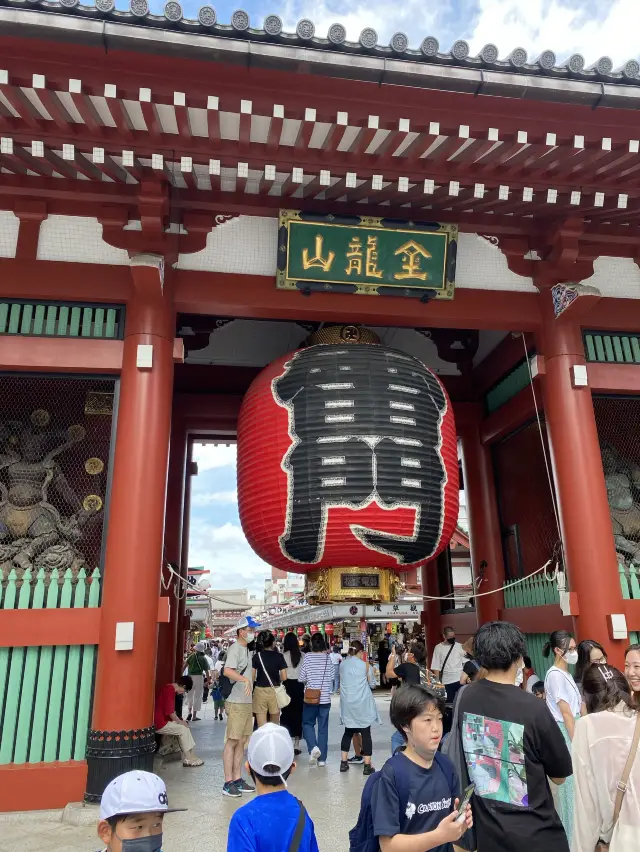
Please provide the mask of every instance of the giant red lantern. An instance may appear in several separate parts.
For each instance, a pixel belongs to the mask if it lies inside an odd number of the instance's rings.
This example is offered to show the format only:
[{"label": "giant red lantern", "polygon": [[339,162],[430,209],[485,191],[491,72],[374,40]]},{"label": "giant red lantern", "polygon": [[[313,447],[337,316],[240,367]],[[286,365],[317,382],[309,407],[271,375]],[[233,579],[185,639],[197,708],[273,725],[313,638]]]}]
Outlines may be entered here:
[{"label": "giant red lantern", "polygon": [[333,343],[302,348],[273,362],[258,375],[245,395],[238,422],[238,504],[243,531],[254,550],[270,565],[292,572],[310,574],[318,589],[307,596],[334,599],[387,597],[378,569],[389,569],[398,573],[425,563],[446,548],[455,528],[458,514],[458,464],[455,425],[450,401],[439,379],[415,357],[380,345]]}]

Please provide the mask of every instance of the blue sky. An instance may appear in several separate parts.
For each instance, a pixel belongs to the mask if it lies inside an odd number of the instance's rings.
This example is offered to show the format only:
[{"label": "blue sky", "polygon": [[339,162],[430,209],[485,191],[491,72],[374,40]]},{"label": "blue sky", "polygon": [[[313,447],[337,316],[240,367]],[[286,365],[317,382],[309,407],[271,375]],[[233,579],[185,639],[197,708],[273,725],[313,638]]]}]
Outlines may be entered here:
[{"label": "blue sky", "polygon": [[[461,38],[468,41],[476,54],[488,42],[496,44],[503,59],[516,47],[524,47],[533,60],[545,49],[552,49],[560,60],[575,52],[583,53],[588,63],[608,54],[617,65],[640,54],[640,43],[637,34],[640,23],[640,0],[409,0],[394,4],[384,0],[353,0],[349,3],[332,0],[214,0],[181,0],[186,17],[196,18],[198,8],[206,2],[214,6],[220,23],[229,23],[232,12],[239,7],[249,12],[252,26],[260,27],[266,14],[278,14],[283,20],[286,30],[293,31],[298,20],[309,17],[316,25],[316,34],[325,36],[330,23],[341,22],[346,26],[349,40],[356,40],[364,26],[376,28],[380,43],[386,43],[395,31],[405,31],[409,36],[410,46],[416,48],[427,34],[438,38],[442,50],[448,50],[454,41]],[[152,12],[161,13],[164,5],[163,0],[149,0]],[[128,8],[127,0],[118,0],[118,8]]]},{"label": "blue sky", "polygon": [[189,563],[190,567],[203,566],[211,571],[209,579],[214,589],[246,588],[262,600],[264,589],[264,580],[270,576],[270,568],[252,551],[241,530],[238,512],[236,490],[236,446],[207,444],[194,446],[194,458],[198,463],[199,474],[192,481]]}]

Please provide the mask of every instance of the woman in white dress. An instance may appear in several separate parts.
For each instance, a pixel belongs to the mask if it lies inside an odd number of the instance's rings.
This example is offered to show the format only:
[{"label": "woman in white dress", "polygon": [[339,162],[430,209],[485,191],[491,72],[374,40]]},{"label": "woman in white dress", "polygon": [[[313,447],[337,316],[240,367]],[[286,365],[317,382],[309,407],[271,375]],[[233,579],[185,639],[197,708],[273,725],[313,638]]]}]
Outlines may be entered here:
[{"label": "woman in white dress", "polygon": [[[578,656],[575,639],[566,631],[560,630],[552,633],[548,642],[543,651],[544,657],[554,653],[554,664],[548,671],[545,678],[546,703],[554,719],[559,726],[570,750],[574,734],[576,721],[580,717],[582,700],[579,689],[569,671],[569,666],[577,664]],[[573,830],[573,777],[568,777],[562,786],[556,787],[553,791],[555,804],[570,844]]]},{"label": "woman in white dress", "polygon": [[[588,714],[576,722],[572,748],[575,793],[574,826],[572,852],[593,852],[599,840],[610,844],[608,852],[639,852],[640,844],[640,757],[638,753],[638,741],[633,741],[637,731],[640,740],[638,712],[633,703],[625,676],[619,670],[607,665],[594,665],[584,672],[583,681],[584,698]],[[623,780],[624,769],[632,749],[635,755],[618,818],[614,826],[614,815],[618,784]]]}]

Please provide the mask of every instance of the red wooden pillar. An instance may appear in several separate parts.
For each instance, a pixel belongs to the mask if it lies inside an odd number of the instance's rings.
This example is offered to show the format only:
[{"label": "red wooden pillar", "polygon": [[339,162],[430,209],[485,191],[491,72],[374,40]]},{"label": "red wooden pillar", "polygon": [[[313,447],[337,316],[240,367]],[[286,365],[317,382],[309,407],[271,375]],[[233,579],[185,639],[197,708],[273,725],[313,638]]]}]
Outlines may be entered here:
[{"label": "red wooden pillar", "polygon": [[154,744],[153,721],[155,666],[157,644],[160,577],[162,560],[173,381],[173,344],[175,323],[168,283],[163,281],[161,258],[146,255],[132,260],[132,295],[127,311],[103,587],[101,625],[92,720],[87,751],[88,773],[86,800],[97,801],[109,780],[126,770],[152,768]]},{"label": "red wooden pillar", "polygon": [[[192,479],[197,470],[197,464],[192,461],[193,449],[193,442],[188,440],[186,455],[186,472],[184,488],[182,531],[180,567],[181,577],[186,580],[188,575],[188,566]],[[186,632],[189,628],[189,619],[186,613],[186,594],[183,587],[177,610],[177,636],[174,650],[175,656],[175,677],[181,676],[183,669],[184,652],[186,644],[185,640]]]},{"label": "red wooden pillar", "polygon": [[543,316],[543,353],[546,373],[543,377],[544,402],[564,547],[564,553],[570,588],[573,593],[572,610],[579,639],[592,638],[606,646],[609,661],[620,669],[624,666],[624,642],[610,638],[609,616],[624,612],[604,475],[591,393],[589,387],[574,387],[573,366],[585,364],[582,336],[579,322],[570,310],[559,318],[555,319],[550,291],[540,294]]},{"label": "red wooden pillar", "polygon": [[[429,664],[436,646],[441,640],[441,602],[437,600],[425,600],[422,615],[422,622],[425,628],[425,634]],[[439,596],[439,590],[437,566],[437,558],[421,566],[423,596]]]},{"label": "red wooden pillar", "polygon": [[[178,412],[174,411],[172,425],[165,523],[164,550],[164,563],[170,563],[179,573],[182,559],[182,542],[187,453],[187,439],[186,426]],[[160,589],[162,596],[168,598],[169,606],[169,623],[159,624],[158,649],[156,667],[156,695],[164,684],[173,681],[175,674],[175,662],[178,633],[179,601],[174,592],[176,581],[170,574],[167,568],[163,567],[165,583],[169,582],[169,587]]]},{"label": "red wooden pillar", "polygon": [[[475,418],[471,417],[459,425],[458,431],[462,446],[462,460],[466,501],[469,524],[470,550],[474,577],[483,579],[476,590],[481,594],[504,586],[505,575],[501,536],[493,469],[489,447],[483,444],[480,437],[481,412],[479,406]],[[478,625],[499,619],[500,610],[504,608],[504,591],[500,590],[490,595],[485,594],[476,599],[476,612]]]}]

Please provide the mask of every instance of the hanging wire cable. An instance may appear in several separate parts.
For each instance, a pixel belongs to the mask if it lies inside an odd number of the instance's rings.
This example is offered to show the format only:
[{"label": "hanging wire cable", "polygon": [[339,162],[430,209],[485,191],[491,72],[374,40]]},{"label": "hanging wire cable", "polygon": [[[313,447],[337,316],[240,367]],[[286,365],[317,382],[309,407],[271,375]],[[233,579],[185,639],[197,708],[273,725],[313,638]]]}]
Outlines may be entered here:
[{"label": "hanging wire cable", "polygon": [[551,464],[548,456],[548,452],[544,441],[541,418],[534,387],[530,360],[527,348],[526,339],[524,333],[521,333],[522,338],[533,401],[536,418],[538,426],[543,456],[550,492],[552,506],[557,527],[559,547],[563,563],[564,565],[564,548],[560,523],[559,513],[551,471]]}]

